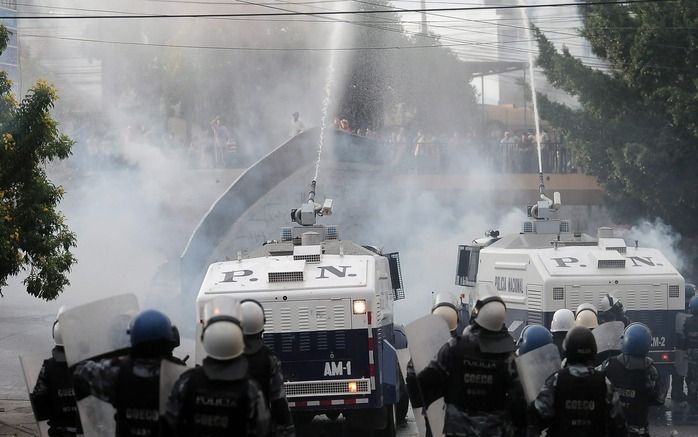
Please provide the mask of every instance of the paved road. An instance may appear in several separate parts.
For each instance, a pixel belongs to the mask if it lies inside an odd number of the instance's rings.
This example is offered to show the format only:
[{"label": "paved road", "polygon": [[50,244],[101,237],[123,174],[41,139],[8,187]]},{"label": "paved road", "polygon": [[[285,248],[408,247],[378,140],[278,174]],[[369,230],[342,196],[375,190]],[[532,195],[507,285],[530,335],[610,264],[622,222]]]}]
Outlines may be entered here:
[{"label": "paved road", "polygon": [[[37,428],[30,411],[29,403],[25,401],[14,401],[0,400],[0,437],[11,436],[21,437],[38,436]],[[673,414],[674,423],[670,425],[666,423],[667,413],[663,409],[654,412],[663,419],[653,421],[651,436],[656,437],[670,437],[672,431],[676,430],[679,433],[674,436],[685,437],[691,437],[698,436],[698,412],[691,414],[688,409],[682,407],[675,410]],[[337,422],[332,422],[323,417],[315,420],[305,435],[316,437],[330,436],[337,437],[367,437],[367,433],[349,433],[341,419]],[[398,425],[398,437],[418,437],[416,425],[409,411],[407,422]]]}]

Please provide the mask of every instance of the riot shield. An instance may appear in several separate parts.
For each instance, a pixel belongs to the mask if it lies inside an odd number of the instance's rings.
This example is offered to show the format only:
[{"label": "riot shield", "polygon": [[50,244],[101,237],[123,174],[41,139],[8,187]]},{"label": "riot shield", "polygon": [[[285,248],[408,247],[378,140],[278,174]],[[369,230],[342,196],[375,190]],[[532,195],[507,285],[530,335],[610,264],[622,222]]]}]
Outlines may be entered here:
[{"label": "riot shield", "polygon": [[625,327],[623,322],[619,321],[615,321],[613,322],[608,322],[600,325],[592,331],[597,344],[597,353],[601,353],[607,351],[621,351],[621,342]]},{"label": "riot shield", "polygon": [[93,396],[89,396],[77,402],[78,409],[83,429],[83,433],[85,437],[95,437],[114,436],[116,427],[115,422],[115,410],[112,405]]},{"label": "riot shield", "polygon": [[[685,351],[680,349],[676,349],[675,354],[675,371],[678,376],[685,377],[687,376],[688,364],[688,357]],[[677,335],[683,338],[684,334],[684,323],[693,315],[686,313],[683,312],[676,314],[675,325],[675,331]]]},{"label": "riot shield", "polygon": [[515,361],[517,369],[524,391],[527,403],[532,402],[537,397],[547,378],[561,368],[561,359],[556,345],[549,344],[542,347],[538,348],[516,358]]},{"label": "riot shield", "polygon": [[396,350],[400,368],[403,378],[405,378],[407,374],[407,367],[410,360],[410,356],[409,349],[405,348],[406,349],[398,349]]},{"label": "riot shield", "polygon": [[160,389],[159,394],[160,398],[159,405],[160,414],[164,416],[168,400],[173,387],[176,382],[182,373],[188,369],[187,367],[167,360],[162,360],[160,370]]},{"label": "riot shield", "polygon": [[63,335],[67,364],[72,366],[81,361],[101,356],[121,350],[126,350],[130,345],[128,330],[131,320],[139,311],[138,301],[134,294],[124,294],[103,299],[68,309],[59,315],[59,321]]},{"label": "riot shield", "polygon": [[[33,391],[45,357],[31,356],[20,356],[19,359],[28,393],[29,397]],[[37,426],[40,437],[48,437],[48,426],[47,421],[37,421]]]},{"label": "riot shield", "polygon": [[[408,346],[415,370],[418,375],[436,356],[441,347],[449,341],[451,337],[446,321],[440,317],[429,314],[407,325],[406,329],[406,333],[408,340]],[[427,416],[433,437],[441,436],[443,432],[445,409],[445,404],[442,398],[431,404],[427,410]]]}]

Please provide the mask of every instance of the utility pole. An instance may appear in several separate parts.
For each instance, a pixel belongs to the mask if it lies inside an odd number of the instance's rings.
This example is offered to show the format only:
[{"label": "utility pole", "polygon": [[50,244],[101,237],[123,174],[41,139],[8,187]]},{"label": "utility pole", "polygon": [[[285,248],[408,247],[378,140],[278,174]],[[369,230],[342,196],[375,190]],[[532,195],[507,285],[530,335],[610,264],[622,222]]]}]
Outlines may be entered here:
[{"label": "utility pole", "polygon": [[421,17],[421,33],[425,36],[426,36],[428,31],[426,9],[426,0],[421,0],[421,10],[422,8]]}]

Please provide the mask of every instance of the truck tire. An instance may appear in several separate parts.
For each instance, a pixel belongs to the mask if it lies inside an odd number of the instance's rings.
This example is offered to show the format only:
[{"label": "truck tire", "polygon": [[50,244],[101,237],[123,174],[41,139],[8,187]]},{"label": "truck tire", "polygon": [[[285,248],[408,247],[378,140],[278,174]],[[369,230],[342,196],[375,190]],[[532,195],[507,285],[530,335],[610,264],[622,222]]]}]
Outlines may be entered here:
[{"label": "truck tire", "polygon": [[400,399],[398,403],[395,407],[395,418],[397,423],[404,423],[409,409],[409,399],[406,384],[401,371],[400,374],[400,384],[399,389]]},{"label": "truck tire", "polygon": [[386,426],[381,430],[377,430],[374,434],[378,437],[396,437],[396,424],[395,405],[385,405],[386,415]]}]

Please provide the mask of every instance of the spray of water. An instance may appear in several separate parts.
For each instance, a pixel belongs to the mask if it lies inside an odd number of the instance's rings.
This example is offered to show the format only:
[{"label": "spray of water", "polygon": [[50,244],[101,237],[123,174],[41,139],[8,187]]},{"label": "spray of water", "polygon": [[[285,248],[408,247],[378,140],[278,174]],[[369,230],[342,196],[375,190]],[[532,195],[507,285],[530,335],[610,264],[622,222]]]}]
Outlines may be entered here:
[{"label": "spray of water", "polygon": [[[325,134],[332,100],[332,91],[334,82],[335,58],[335,51],[331,51],[330,56],[325,85],[325,94],[322,105],[322,115],[318,145],[317,156],[313,181],[317,182],[318,179]],[[338,33],[338,27],[336,24],[332,34]],[[332,40],[337,40],[334,34]]]},{"label": "spray of water", "polygon": [[[524,24],[528,30],[529,37],[528,40],[528,63],[530,79],[530,84],[534,113],[534,122],[535,126],[537,151],[539,174],[541,178],[540,184],[541,194],[543,190],[543,179],[542,156],[541,144],[540,125],[537,102],[537,98],[535,86],[533,52],[534,54],[533,42],[533,38],[526,8],[519,8]],[[519,0],[519,4],[525,5],[524,0]]]}]

